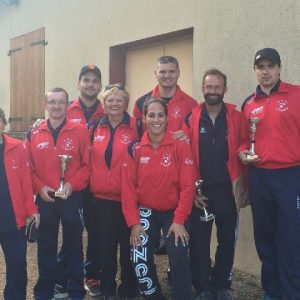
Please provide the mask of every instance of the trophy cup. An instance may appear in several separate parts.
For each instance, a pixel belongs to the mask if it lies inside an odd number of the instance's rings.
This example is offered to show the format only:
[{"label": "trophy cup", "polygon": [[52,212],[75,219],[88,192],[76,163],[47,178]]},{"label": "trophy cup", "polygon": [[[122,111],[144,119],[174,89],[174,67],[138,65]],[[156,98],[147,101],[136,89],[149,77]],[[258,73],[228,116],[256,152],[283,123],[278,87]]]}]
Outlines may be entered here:
[{"label": "trophy cup", "polygon": [[248,120],[250,125],[251,137],[250,144],[250,148],[249,150],[251,154],[246,156],[246,159],[249,161],[256,160],[258,157],[259,156],[255,154],[255,141],[256,125],[260,122],[260,118],[254,117],[250,117]]},{"label": "trophy cup", "polygon": [[66,197],[64,189],[64,176],[67,165],[67,162],[73,157],[69,155],[58,155],[61,161],[61,171],[60,184],[59,188],[55,191],[54,196],[62,199],[66,199]]},{"label": "trophy cup", "polygon": [[[215,217],[213,213],[210,213],[204,206],[203,209],[203,215],[199,217],[202,222],[207,222],[211,220]],[[197,180],[195,183],[198,196],[203,196],[202,191],[204,181],[202,180]]]}]

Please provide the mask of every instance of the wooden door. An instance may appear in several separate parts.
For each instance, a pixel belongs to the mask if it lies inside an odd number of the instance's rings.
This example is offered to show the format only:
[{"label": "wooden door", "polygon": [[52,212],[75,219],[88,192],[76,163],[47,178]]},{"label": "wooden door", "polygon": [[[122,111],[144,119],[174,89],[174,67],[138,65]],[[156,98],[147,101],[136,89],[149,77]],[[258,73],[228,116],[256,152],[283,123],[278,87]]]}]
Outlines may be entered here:
[{"label": "wooden door", "polygon": [[11,39],[10,48],[10,96],[10,130],[16,132],[23,131],[27,131],[30,125],[38,118],[44,117],[44,110],[42,105],[45,91],[45,28],[40,29],[18,37]]}]

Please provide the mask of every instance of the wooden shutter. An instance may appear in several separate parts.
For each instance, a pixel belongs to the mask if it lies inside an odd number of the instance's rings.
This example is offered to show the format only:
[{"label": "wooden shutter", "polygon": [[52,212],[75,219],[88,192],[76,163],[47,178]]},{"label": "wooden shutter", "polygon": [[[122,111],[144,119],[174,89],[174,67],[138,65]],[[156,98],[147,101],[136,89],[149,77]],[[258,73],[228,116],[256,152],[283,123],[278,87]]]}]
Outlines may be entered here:
[{"label": "wooden shutter", "polygon": [[10,119],[11,131],[27,131],[30,125],[38,118],[44,117],[44,111],[42,104],[45,91],[45,30],[43,28],[24,35],[11,39],[11,47],[9,52],[11,73],[10,78]]}]

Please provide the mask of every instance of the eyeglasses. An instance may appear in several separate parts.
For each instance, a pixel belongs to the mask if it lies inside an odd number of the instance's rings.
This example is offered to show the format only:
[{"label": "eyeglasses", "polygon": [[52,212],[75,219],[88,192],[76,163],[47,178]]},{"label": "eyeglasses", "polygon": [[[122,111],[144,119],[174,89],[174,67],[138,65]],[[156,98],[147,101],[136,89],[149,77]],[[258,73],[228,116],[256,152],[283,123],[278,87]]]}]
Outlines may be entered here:
[{"label": "eyeglasses", "polygon": [[56,106],[54,105],[62,106],[67,104],[68,103],[64,100],[54,101],[56,100],[46,100],[46,103],[51,106]]},{"label": "eyeglasses", "polygon": [[110,90],[114,88],[118,88],[120,90],[124,90],[125,88],[126,87],[122,84],[120,83],[116,83],[118,84],[107,85],[104,90],[105,91]]}]

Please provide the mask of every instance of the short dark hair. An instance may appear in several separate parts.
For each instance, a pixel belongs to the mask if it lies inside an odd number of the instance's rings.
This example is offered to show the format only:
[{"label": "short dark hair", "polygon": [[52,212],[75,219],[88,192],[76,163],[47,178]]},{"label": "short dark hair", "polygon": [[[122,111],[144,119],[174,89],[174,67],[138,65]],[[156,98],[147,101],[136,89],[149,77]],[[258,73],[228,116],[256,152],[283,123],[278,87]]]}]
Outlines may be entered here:
[{"label": "short dark hair", "polygon": [[207,76],[212,75],[216,75],[222,77],[224,81],[224,87],[228,86],[227,85],[227,77],[224,73],[219,70],[214,68],[215,69],[210,69],[205,72],[202,79],[202,86],[204,85],[204,81]]},{"label": "short dark hair", "polygon": [[65,94],[66,96],[67,104],[68,102],[69,96],[67,91],[63,88],[59,87],[55,87],[50,89],[45,93],[45,100],[47,100],[48,93],[57,93],[61,92]]},{"label": "short dark hair", "polygon": [[5,126],[6,124],[7,126],[7,122],[4,111],[0,108],[0,120],[1,118]]},{"label": "short dark hair", "polygon": [[157,98],[153,97],[149,97],[151,98],[148,98],[145,102],[143,106],[143,115],[146,116],[148,112],[148,109],[151,104],[156,103],[161,104],[164,110],[166,117],[168,114],[168,110],[166,102],[162,99]]},{"label": "short dark hair", "polygon": [[178,69],[179,69],[179,63],[177,59],[175,57],[171,56],[160,56],[162,57],[158,58],[157,63],[160,64],[164,64],[171,63],[175,64]]}]

